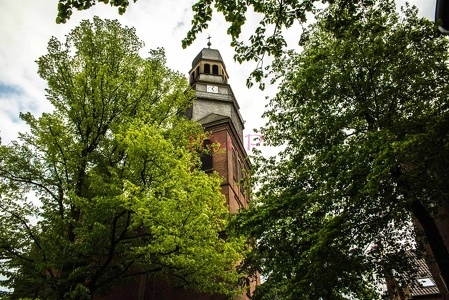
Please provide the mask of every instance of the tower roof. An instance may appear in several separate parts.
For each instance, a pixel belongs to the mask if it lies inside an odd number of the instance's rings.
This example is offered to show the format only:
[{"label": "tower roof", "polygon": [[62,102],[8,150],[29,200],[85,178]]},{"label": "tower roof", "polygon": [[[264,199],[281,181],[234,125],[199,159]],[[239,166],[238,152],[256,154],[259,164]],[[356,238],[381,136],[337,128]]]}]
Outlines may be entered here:
[{"label": "tower roof", "polygon": [[192,68],[196,66],[201,60],[205,60],[216,61],[220,62],[223,66],[225,69],[225,65],[223,60],[219,51],[215,49],[205,48],[203,48],[200,52],[195,58],[192,63]]}]

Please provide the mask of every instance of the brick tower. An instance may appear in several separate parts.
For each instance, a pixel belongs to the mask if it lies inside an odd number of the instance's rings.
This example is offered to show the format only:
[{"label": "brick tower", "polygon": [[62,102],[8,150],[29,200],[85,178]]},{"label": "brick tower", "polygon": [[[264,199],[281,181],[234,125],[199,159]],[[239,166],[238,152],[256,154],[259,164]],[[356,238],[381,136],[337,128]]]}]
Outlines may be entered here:
[{"label": "brick tower", "polygon": [[[206,172],[217,172],[222,179],[221,192],[225,195],[226,203],[231,213],[237,213],[240,208],[248,208],[249,192],[244,183],[249,174],[250,166],[244,146],[243,139],[244,122],[239,112],[239,106],[228,81],[228,76],[224,62],[218,50],[208,48],[204,48],[195,58],[192,63],[192,68],[189,74],[190,85],[196,94],[196,99],[186,113],[187,117],[200,123],[209,134],[209,139],[204,141],[205,144],[220,143],[220,149],[202,157],[202,169]],[[110,295],[105,297],[96,297],[95,300],[117,300],[121,299],[140,300],[228,300],[228,298],[220,295],[211,295],[173,286],[163,280],[143,275],[135,277],[132,283],[121,285],[114,289]],[[261,279],[257,277],[246,280],[246,285],[250,287],[243,295],[239,296],[234,300],[249,300],[254,289]]]},{"label": "brick tower", "polygon": [[[219,150],[209,155],[202,155],[202,169],[206,172],[217,172],[222,179],[221,190],[226,199],[226,203],[231,213],[237,213],[239,209],[248,207],[249,191],[246,187],[245,180],[249,174],[250,166],[244,146],[243,139],[244,122],[240,114],[238,103],[228,82],[229,77],[223,60],[218,50],[204,47],[192,62],[192,68],[189,73],[189,82],[196,95],[196,99],[186,113],[187,117],[200,123],[208,134],[209,138],[203,144],[220,143]],[[229,298],[218,295],[211,295],[203,293],[199,293],[181,288],[173,288],[156,279],[151,279],[145,283],[151,286],[151,296],[147,293],[144,299],[159,300],[225,300]],[[256,286],[259,282],[259,277],[246,280],[246,285],[250,287],[244,294],[236,298],[236,300],[249,300]]]},{"label": "brick tower", "polygon": [[197,97],[188,113],[188,117],[202,124],[206,132],[211,133],[210,138],[204,143],[212,143],[219,142],[220,150],[213,154],[202,158],[203,170],[207,171],[216,171],[223,178],[222,191],[226,198],[230,213],[236,213],[238,209],[247,207],[249,193],[244,184],[250,168],[243,142],[243,136],[244,122],[239,111],[239,106],[231,87],[228,83],[228,74],[223,60],[218,50],[204,47],[192,62],[192,68],[189,73],[189,81]]}]

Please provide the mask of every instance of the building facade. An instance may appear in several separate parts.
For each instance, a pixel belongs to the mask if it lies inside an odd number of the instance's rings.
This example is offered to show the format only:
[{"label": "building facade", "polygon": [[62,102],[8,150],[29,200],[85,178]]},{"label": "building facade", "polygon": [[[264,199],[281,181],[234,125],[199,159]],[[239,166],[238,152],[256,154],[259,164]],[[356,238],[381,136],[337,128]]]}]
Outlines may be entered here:
[{"label": "building facade", "polygon": [[209,139],[205,143],[220,143],[219,149],[210,156],[203,158],[203,168],[206,172],[215,171],[223,178],[222,191],[226,198],[227,204],[231,213],[235,213],[241,208],[247,208],[249,193],[247,182],[250,166],[244,146],[243,139],[244,122],[239,111],[239,106],[231,87],[228,83],[228,76],[224,62],[218,50],[214,49],[204,48],[195,58],[192,63],[192,68],[189,73],[189,82],[196,94],[196,99],[187,113],[188,117],[200,123],[209,134]]},{"label": "building facade", "polygon": [[388,299],[393,300],[446,300],[444,291],[440,290],[437,284],[437,281],[431,272],[427,263],[424,258],[417,258],[414,253],[410,253],[410,259],[412,259],[417,268],[416,278],[408,285],[404,287],[400,285],[398,281],[394,278],[386,278],[387,288],[387,293]]}]

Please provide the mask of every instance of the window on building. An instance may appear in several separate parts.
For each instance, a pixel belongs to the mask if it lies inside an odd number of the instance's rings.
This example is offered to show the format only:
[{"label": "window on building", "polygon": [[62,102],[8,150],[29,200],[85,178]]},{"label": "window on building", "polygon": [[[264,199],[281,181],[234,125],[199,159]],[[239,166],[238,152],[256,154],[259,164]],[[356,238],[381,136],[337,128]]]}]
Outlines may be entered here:
[{"label": "window on building", "polygon": [[204,67],[204,73],[206,74],[210,74],[210,64],[205,64]]},{"label": "window on building", "polygon": [[245,183],[243,179],[243,166],[241,161],[239,159],[238,161],[238,177],[240,186],[240,190],[243,195],[244,193],[244,187]]},{"label": "window on building", "polygon": [[217,65],[213,65],[212,68],[212,72],[214,75],[218,75],[219,74],[218,71],[219,70]]},{"label": "window on building", "polygon": [[238,176],[238,180],[241,180],[242,178],[242,164],[240,160],[241,159],[237,159]]},{"label": "window on building", "polygon": [[236,194],[234,197],[235,203],[236,205],[234,206],[235,212],[236,212],[244,207],[240,199]]},{"label": "window on building", "polygon": [[252,294],[251,296],[251,282],[249,278],[246,278],[245,280],[245,284],[247,288],[246,291],[246,295],[251,298]]},{"label": "window on building", "polygon": [[421,287],[435,287],[436,285],[432,278],[428,277],[424,278],[421,278],[417,279],[417,280]]},{"label": "window on building", "polygon": [[235,182],[238,182],[239,178],[238,177],[238,166],[237,155],[235,150],[233,150],[232,152],[232,156],[233,172],[233,177]]},{"label": "window on building", "polygon": [[205,153],[202,154],[200,158],[201,162],[201,169],[204,171],[208,171],[212,170],[213,166],[213,161],[212,157],[211,148],[212,142],[209,140],[205,140],[203,143],[203,148],[205,149]]}]

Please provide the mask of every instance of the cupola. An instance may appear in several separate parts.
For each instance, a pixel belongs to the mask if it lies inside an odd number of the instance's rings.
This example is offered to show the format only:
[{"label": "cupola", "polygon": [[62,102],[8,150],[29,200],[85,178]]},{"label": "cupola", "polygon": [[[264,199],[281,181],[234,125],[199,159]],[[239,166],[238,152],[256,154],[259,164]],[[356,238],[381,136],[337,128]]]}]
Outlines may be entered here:
[{"label": "cupola", "polygon": [[195,57],[192,63],[192,68],[189,74],[190,82],[191,86],[195,81],[207,81],[217,83],[227,83],[229,77],[226,71],[225,65],[219,51],[215,49],[205,48]]},{"label": "cupola", "polygon": [[229,77],[222,56],[218,50],[209,48],[203,48],[194,59],[192,63],[192,68],[189,73],[190,84],[196,95],[196,99],[193,103],[192,107],[186,113],[187,117],[199,122],[206,127],[213,123],[214,124],[221,121],[228,120],[231,127],[236,133],[236,137],[243,142],[243,136],[244,122],[239,111],[239,106],[228,80]]}]

